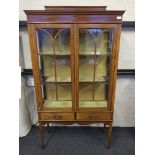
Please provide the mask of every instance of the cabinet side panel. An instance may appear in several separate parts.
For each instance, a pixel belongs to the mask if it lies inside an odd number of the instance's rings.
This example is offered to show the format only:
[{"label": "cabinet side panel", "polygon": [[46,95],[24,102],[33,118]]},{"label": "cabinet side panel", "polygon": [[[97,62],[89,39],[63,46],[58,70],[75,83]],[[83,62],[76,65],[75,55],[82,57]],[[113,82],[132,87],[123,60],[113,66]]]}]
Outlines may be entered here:
[{"label": "cabinet side panel", "polygon": [[111,106],[110,110],[113,111],[114,109],[115,94],[116,84],[117,75],[118,61],[119,52],[120,44],[120,38],[121,28],[121,24],[117,24],[116,33],[116,45],[115,49],[114,62],[113,78],[112,91]]},{"label": "cabinet side panel", "polygon": [[35,87],[36,101],[38,110],[41,110],[42,109],[41,96],[42,96],[41,91],[40,73],[38,72],[40,72],[39,69],[38,57],[37,52],[37,47],[34,28],[32,24],[28,24],[29,41],[30,45],[31,53],[31,58],[33,71],[34,83]]},{"label": "cabinet side panel", "polygon": [[117,26],[115,23],[114,30],[113,38],[112,49],[112,61],[111,59],[112,63],[111,61],[110,72],[110,78],[108,92],[108,109],[112,111],[113,111],[113,108],[111,108],[113,104],[112,99],[113,95],[112,90],[113,90],[114,76],[115,62],[115,56],[117,49],[116,51],[116,47],[117,41],[116,43],[117,37]]}]

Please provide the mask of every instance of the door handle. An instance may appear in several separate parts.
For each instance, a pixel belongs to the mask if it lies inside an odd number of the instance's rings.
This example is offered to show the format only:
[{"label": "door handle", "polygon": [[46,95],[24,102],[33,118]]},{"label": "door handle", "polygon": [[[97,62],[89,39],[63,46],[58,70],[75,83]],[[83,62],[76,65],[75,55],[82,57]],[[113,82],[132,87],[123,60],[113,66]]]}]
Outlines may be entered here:
[{"label": "door handle", "polygon": [[58,120],[62,118],[62,116],[58,115],[53,116],[53,118],[57,120]]},{"label": "door handle", "polygon": [[89,118],[90,120],[94,120],[98,117],[95,115],[90,115]]}]

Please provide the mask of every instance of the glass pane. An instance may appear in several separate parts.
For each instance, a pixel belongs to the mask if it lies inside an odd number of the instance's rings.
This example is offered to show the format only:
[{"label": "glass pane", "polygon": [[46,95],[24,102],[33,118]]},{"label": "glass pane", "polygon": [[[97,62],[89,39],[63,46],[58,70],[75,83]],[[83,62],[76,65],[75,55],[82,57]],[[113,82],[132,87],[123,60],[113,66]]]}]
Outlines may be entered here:
[{"label": "glass pane", "polygon": [[108,90],[109,74],[111,62],[112,48],[113,33],[113,29],[103,29],[97,28],[99,29],[80,29],[79,32],[79,107],[82,108],[106,107],[107,107],[108,99]]},{"label": "glass pane", "polygon": [[95,73],[96,77],[95,78],[96,80],[100,79],[104,80],[102,79],[107,76],[107,68],[108,70],[107,61],[107,56],[103,55],[99,55],[101,56],[96,56],[96,68]]},{"label": "glass pane", "polygon": [[92,84],[88,83],[79,83],[79,100],[83,100],[87,101],[88,100],[92,100],[93,95],[92,92],[92,88],[93,88]]},{"label": "glass pane", "polygon": [[44,91],[47,91],[43,93],[46,95],[44,97],[45,100],[56,100],[56,87],[54,83],[46,83],[45,86],[44,90],[45,89]]},{"label": "glass pane", "polygon": [[58,84],[58,99],[61,100],[71,100],[71,85],[67,83],[61,83],[63,84]]},{"label": "glass pane", "polygon": [[61,30],[56,34],[54,42],[55,46],[55,53],[61,55],[66,54],[64,55],[70,54],[70,31],[69,29],[65,30],[61,29],[63,30]]},{"label": "glass pane", "polygon": [[79,60],[79,80],[82,81],[87,81],[85,82],[89,81],[92,81],[93,79],[94,70],[93,65],[94,67],[94,61],[93,56],[89,55],[84,55],[86,56],[81,56]]},{"label": "glass pane", "polygon": [[87,55],[88,54],[89,55],[94,52],[94,41],[93,37],[90,32],[85,29],[80,29],[79,38],[79,54],[82,55]]},{"label": "glass pane", "polygon": [[62,81],[65,82],[71,82],[71,68],[70,70],[71,66],[70,61],[70,56],[64,56],[66,57],[62,56],[56,56],[56,65],[57,69],[56,67],[57,73],[57,81],[62,82]]},{"label": "glass pane", "polygon": [[107,98],[106,93],[107,95],[107,84],[99,82],[100,83],[95,83],[94,94],[94,100],[106,100]]},{"label": "glass pane", "polygon": [[72,86],[71,81],[71,67],[70,60],[71,58],[70,53],[71,55],[70,46],[70,29],[45,28],[38,28],[36,29],[38,48],[38,53],[40,64],[41,75],[42,79],[43,97],[44,107],[55,108],[71,108],[72,106],[72,95],[71,90]]},{"label": "glass pane", "polygon": [[43,72],[43,75],[46,77],[52,77],[54,74],[54,58],[50,56],[42,56],[44,57],[40,57],[40,58],[42,62],[42,64],[41,68]]},{"label": "glass pane", "polygon": [[111,50],[108,49],[111,48],[112,44],[112,40],[110,32],[111,33],[112,33],[111,30],[105,29],[106,30],[102,30],[102,31],[98,36],[96,39],[96,46],[97,54],[110,54]]}]

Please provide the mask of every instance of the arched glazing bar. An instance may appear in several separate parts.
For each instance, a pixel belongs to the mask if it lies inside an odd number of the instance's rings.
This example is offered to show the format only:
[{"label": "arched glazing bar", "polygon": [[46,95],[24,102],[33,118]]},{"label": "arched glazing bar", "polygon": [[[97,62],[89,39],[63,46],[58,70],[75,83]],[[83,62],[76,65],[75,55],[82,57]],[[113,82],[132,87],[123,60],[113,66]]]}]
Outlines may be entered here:
[{"label": "arched glazing bar", "polygon": [[[92,37],[93,38],[94,48],[93,61],[94,61],[93,76],[93,90],[92,88],[93,94],[93,100],[94,102],[95,91],[95,87],[96,73],[96,63],[97,59],[96,61],[97,57],[96,59],[97,51],[97,45],[96,45],[98,40],[105,32],[109,32],[110,34],[110,30],[108,29],[85,29]],[[107,41],[103,40],[103,42],[108,42],[113,39],[109,38],[111,39]],[[96,34],[97,35],[94,34],[95,32]]]},{"label": "arched glazing bar", "polygon": [[[52,46],[53,51],[54,65],[54,72],[55,76],[54,74],[55,82],[56,95],[56,99],[58,102],[58,88],[57,81],[58,83],[57,78],[57,72],[56,59],[55,44],[54,42],[57,37],[61,34],[61,32],[65,31],[65,30],[69,28],[62,29],[57,32],[52,38],[52,36],[49,31],[43,28],[38,28],[36,29],[44,33],[50,38]],[[45,93],[44,96],[46,93],[45,83],[44,86]],[[43,67],[43,63],[41,63],[41,67]]]},{"label": "arched glazing bar", "polygon": [[94,99],[94,95],[95,89],[94,91],[95,87],[95,74],[96,70],[95,72],[96,68],[96,41],[95,37],[92,32],[88,29],[86,29],[88,33],[90,33],[93,38],[94,46],[94,53],[93,57],[94,61],[94,67],[93,80],[93,101]]}]

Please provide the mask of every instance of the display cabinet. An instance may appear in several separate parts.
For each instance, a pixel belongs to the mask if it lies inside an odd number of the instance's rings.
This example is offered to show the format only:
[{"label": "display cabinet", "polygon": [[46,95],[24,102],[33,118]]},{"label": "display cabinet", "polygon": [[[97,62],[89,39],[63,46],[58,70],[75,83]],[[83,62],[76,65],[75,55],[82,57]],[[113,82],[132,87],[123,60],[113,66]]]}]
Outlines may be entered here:
[{"label": "display cabinet", "polygon": [[38,110],[38,114],[42,146],[45,145],[44,139],[43,126],[54,122],[68,124],[76,123],[81,124],[100,123],[104,123],[107,128],[108,140],[108,145],[110,148],[112,133],[112,126],[114,107],[115,88],[116,84],[117,69],[119,48],[122,17],[124,11],[116,11],[106,10],[106,7],[56,7],[46,6],[44,10],[26,10],[29,37],[35,87],[36,101]]}]

